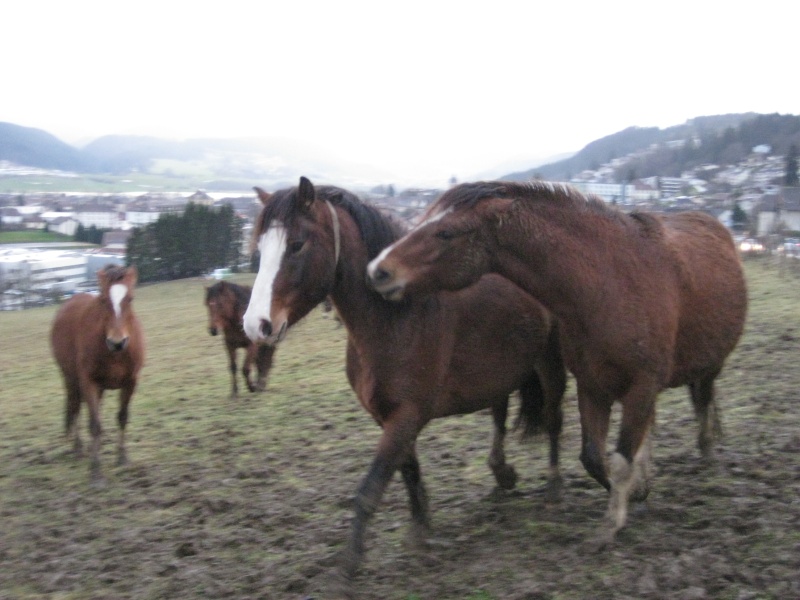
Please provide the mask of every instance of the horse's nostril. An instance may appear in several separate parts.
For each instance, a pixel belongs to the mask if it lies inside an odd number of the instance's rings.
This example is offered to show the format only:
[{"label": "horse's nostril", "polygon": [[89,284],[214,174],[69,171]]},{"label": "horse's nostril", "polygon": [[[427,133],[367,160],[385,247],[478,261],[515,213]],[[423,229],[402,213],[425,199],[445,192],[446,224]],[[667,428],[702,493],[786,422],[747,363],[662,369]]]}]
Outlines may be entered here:
[{"label": "horse's nostril", "polygon": [[272,327],[270,321],[266,320],[267,319],[262,319],[260,329],[261,333],[266,337],[270,336],[272,333]]},{"label": "horse's nostril", "polygon": [[211,328],[209,328],[209,334],[212,336],[216,336],[218,332],[215,326]]},{"label": "horse's nostril", "polygon": [[371,276],[374,282],[379,283],[387,280],[391,277],[390,273],[386,270],[380,267],[376,267],[372,272]]}]

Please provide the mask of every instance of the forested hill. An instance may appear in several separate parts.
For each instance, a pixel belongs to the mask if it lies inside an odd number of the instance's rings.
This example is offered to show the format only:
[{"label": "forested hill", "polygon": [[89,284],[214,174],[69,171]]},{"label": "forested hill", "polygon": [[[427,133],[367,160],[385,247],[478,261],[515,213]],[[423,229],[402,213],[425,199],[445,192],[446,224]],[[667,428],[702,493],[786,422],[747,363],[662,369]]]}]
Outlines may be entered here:
[{"label": "forested hill", "polygon": [[800,145],[800,116],[790,115],[745,113],[727,115],[699,117],[688,121],[684,124],[664,129],[632,127],[594,141],[570,158],[521,172],[512,173],[500,179],[514,181],[524,181],[536,177],[551,180],[567,180],[587,169],[594,170],[616,158],[634,155],[625,162],[624,172],[618,174],[620,180],[658,176],[678,176],[685,170],[704,164],[732,164],[742,161],[757,145],[769,145],[773,153],[785,154],[792,143]]},{"label": "forested hill", "polygon": [[15,125],[10,123],[0,122],[0,159],[24,166],[80,172],[90,172],[94,170],[94,164],[82,151],[67,144],[43,130]]}]

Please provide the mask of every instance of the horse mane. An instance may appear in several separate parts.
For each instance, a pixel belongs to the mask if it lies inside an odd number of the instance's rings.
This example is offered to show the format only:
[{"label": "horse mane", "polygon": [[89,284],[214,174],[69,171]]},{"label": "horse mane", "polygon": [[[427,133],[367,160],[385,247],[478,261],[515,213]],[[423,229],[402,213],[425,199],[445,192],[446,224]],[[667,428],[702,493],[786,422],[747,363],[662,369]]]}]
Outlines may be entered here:
[{"label": "horse mane", "polygon": [[228,282],[221,281],[209,287],[206,291],[206,302],[221,295],[223,289],[228,288],[232,290],[235,296],[238,305],[246,307],[250,299],[250,290],[242,286]]},{"label": "horse mane", "polygon": [[114,263],[110,263],[101,268],[106,277],[109,283],[112,284],[122,280],[125,276],[127,272],[127,268],[123,266],[112,264]]},{"label": "horse mane", "polygon": [[[333,186],[316,186],[316,198],[343,209],[352,217],[359,229],[370,259],[376,257],[381,250],[398,239],[405,233],[406,229],[400,222],[383,213],[376,207],[362,201],[358,196],[344,189]],[[299,214],[296,208],[297,187],[275,191],[263,210],[254,229],[255,239],[265,232],[273,221],[278,221],[290,227]]]},{"label": "horse mane", "polygon": [[483,181],[461,184],[445,192],[434,204],[436,212],[442,212],[450,208],[470,208],[487,199],[496,198],[520,200],[525,204],[535,202],[567,204],[576,211],[588,211],[616,222],[625,227],[635,227],[644,233],[651,234],[661,229],[660,221],[654,216],[641,212],[626,213],[595,195],[582,193],[572,186],[567,184],[542,181],[534,181],[522,183],[499,181]]}]

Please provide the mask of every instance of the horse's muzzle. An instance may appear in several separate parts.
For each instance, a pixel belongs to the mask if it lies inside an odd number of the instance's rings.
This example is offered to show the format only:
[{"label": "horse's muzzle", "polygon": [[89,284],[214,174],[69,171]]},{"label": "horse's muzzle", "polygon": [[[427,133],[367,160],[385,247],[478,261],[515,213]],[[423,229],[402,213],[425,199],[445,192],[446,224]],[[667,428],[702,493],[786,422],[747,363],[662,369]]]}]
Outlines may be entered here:
[{"label": "horse's muzzle", "polygon": [[125,350],[127,346],[129,341],[129,337],[125,337],[119,340],[115,340],[110,338],[106,338],[106,344],[108,349],[112,352],[119,352]]}]

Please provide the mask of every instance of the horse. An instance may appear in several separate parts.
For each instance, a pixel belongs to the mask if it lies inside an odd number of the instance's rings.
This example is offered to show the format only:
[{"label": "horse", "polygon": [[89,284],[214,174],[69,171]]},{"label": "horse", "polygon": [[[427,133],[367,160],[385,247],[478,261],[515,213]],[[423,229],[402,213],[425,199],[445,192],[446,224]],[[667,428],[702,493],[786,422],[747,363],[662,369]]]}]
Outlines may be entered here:
[{"label": "horse", "polygon": [[139,374],[144,362],[145,342],[140,323],[132,308],[133,293],[138,277],[136,268],[108,265],[97,272],[99,294],[82,293],[74,296],[61,306],[54,318],[50,335],[52,352],[62,374],[66,392],[66,433],[68,439],[72,438],[75,456],[82,457],[83,447],[77,425],[81,404],[85,401],[89,412],[89,429],[92,439],[90,450],[90,481],[99,486],[105,480],[100,467],[99,454],[102,432],[100,413],[103,392],[108,389],[119,389],[117,465],[125,465],[128,461],[125,445],[125,430],[128,420],[129,404],[136,388]]},{"label": "horse", "polygon": [[[208,331],[211,336],[215,336],[222,331],[229,360],[229,368],[231,376],[231,399],[236,399],[238,395],[236,353],[242,347],[245,351],[245,355],[242,373],[249,392],[262,391],[266,389],[266,381],[273,362],[274,346],[254,344],[245,334],[242,325],[243,315],[250,300],[252,287],[221,281],[205,289],[205,305],[208,311],[209,319]],[[252,383],[250,375],[252,363],[255,363],[258,375],[256,382]]]},{"label": "horse", "polygon": [[[368,276],[376,290],[395,302],[440,290],[455,290],[470,285],[490,271],[507,277],[540,301],[558,318],[565,361],[576,379],[582,435],[581,461],[590,475],[609,491],[609,507],[597,538],[598,548],[606,547],[626,521],[629,496],[639,500],[648,494],[649,431],[654,421],[656,397],[662,389],[687,385],[699,425],[698,445],[704,458],[710,459],[718,421],[713,384],[742,334],[747,310],[747,291],[741,263],[729,232],[716,219],[700,211],[663,215],[641,212],[625,213],[595,197],[587,197],[570,186],[547,183],[474,182],[460,185],[445,192],[427,211],[419,225],[369,263]],[[606,445],[611,409],[616,400],[623,406],[617,449],[606,463]]]},{"label": "horse", "polygon": [[415,444],[420,431],[433,419],[491,408],[495,432],[489,462],[499,487],[513,489],[517,478],[514,468],[505,462],[504,445],[509,395],[519,389],[522,402],[517,424],[525,435],[544,429],[549,437],[549,472],[546,493],[547,500],[558,500],[561,480],[558,469],[558,447],[562,421],[562,399],[566,386],[566,371],[561,356],[555,320],[541,305],[514,285],[499,276],[487,276],[462,292],[439,294],[421,301],[396,304],[385,301],[366,284],[365,272],[368,261],[405,231],[400,224],[346,190],[330,186],[316,187],[303,176],[298,186],[270,194],[255,188],[264,206],[253,230],[262,258],[244,323],[246,334],[256,342],[280,343],[288,329],[328,296],[347,330],[346,374],[361,404],[382,429],[375,457],[357,492],[352,527],[339,571],[349,583],[363,558],[365,529],[394,473],[399,469],[409,495],[412,521],[409,540],[423,544],[429,529],[428,503]]}]

